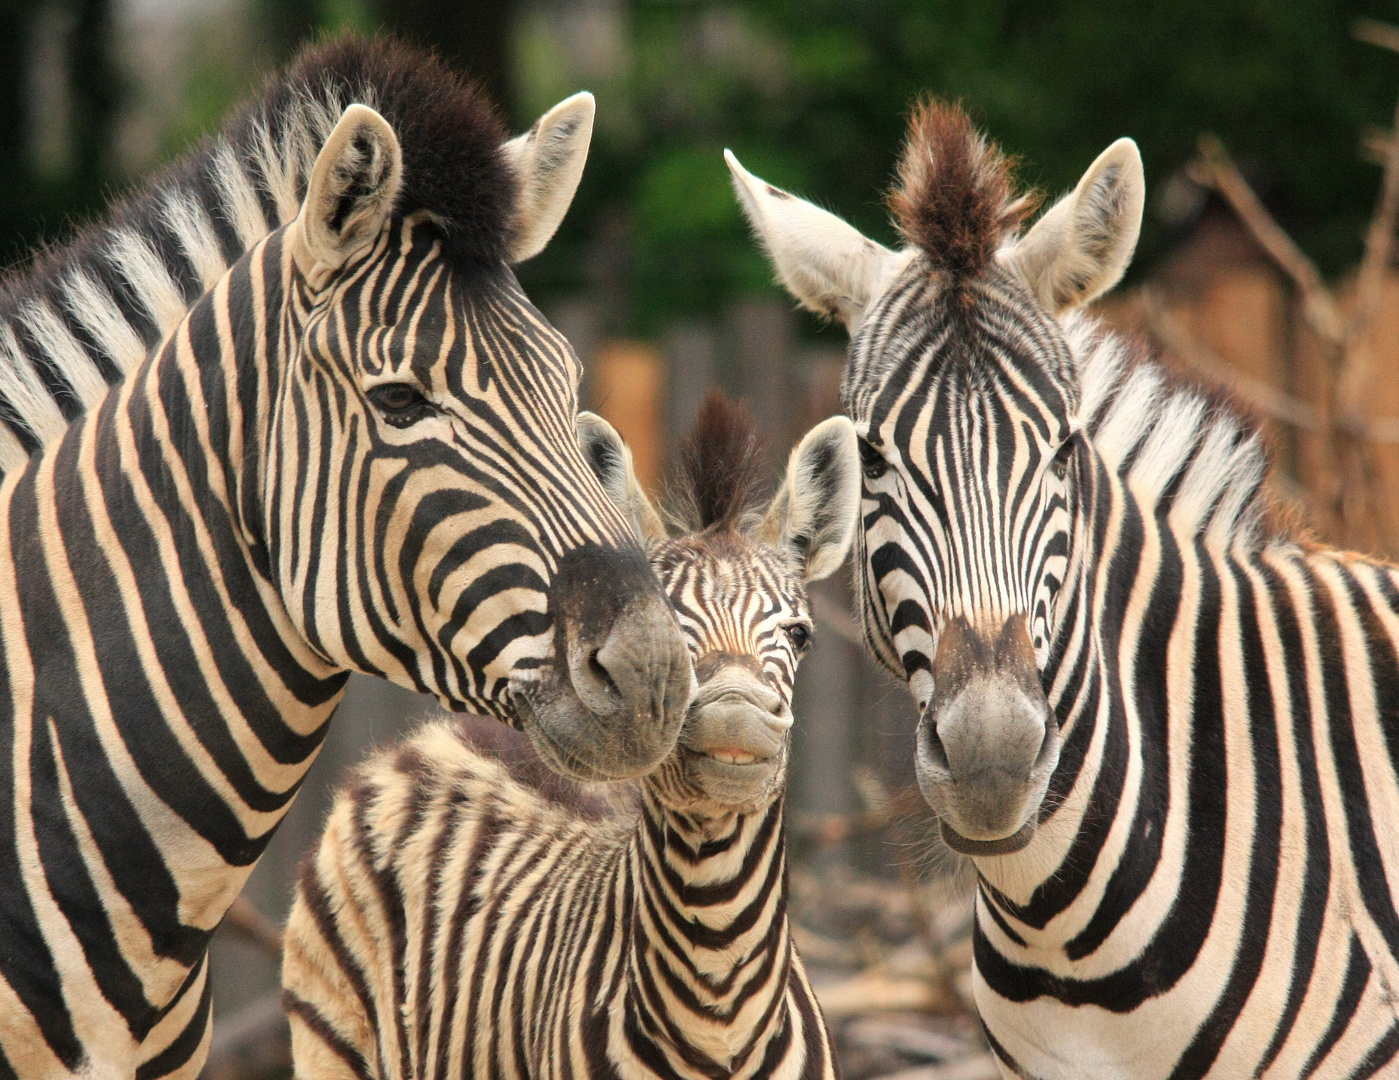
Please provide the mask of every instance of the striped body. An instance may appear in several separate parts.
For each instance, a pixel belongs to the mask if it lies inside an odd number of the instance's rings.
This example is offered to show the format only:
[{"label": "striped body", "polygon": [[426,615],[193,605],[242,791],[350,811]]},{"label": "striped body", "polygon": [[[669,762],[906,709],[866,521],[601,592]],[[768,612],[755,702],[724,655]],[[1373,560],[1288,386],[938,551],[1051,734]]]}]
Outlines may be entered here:
[{"label": "striped body", "polygon": [[800,560],[843,556],[854,521],[854,446],[843,418],[831,438],[802,460],[846,459],[845,475],[821,489],[841,522],[834,537],[763,543],[737,531],[735,516],[703,531],[656,543],[651,554],[694,656],[699,688],[678,747],[619,809],[543,775],[520,744],[456,721],[436,722],[367,763],[335,801],[319,851],[305,864],[287,929],[283,978],[300,1080],[442,1078],[834,1077],[829,1038],[792,942],[787,917],[782,799],[793,675],[811,627]]},{"label": "striped body", "polygon": [[367,766],[334,807],[320,849],[303,877],[286,940],[284,975],[298,1077],[419,1078],[722,1076],[785,1077],[834,1076],[826,1033],[787,930],[780,798],[760,812],[702,824],[671,815],[648,790],[637,808],[615,814],[555,804],[472,746],[450,722],[432,725]]},{"label": "striped body", "polygon": [[1145,191],[1139,155],[1127,139],[1110,146],[1073,190],[1022,235],[1025,200],[1014,198],[1006,163],[959,111],[933,102],[916,110],[893,205],[910,249],[883,252],[825,213],[736,172],[750,214],[794,290],[815,305],[809,235],[825,231],[826,279],[853,312],[843,400],[861,435],[866,483],[856,576],[863,630],[874,654],[907,681],[922,711],[914,748],[919,781],[949,845],[973,858],[978,875],[974,992],[986,1031],[1006,1076],[1050,1080],[1391,1076],[1399,1069],[1399,569],[1275,535],[1266,513],[1266,460],[1256,433],[1225,405],[1172,383],[1158,366],[1075,310],[1118,281],[1135,246]]},{"label": "striped body", "polygon": [[[265,100],[145,198],[35,268],[51,276],[7,283],[0,326],[32,326],[47,297],[61,297],[66,319],[101,323],[51,370],[0,354],[8,430],[0,441],[0,692],[0,925],[0,1078],[196,1076],[211,1036],[206,944],[295,796],[352,669],[373,673],[541,732],[559,716],[530,704],[544,687],[559,701],[555,634],[593,632],[553,593],[573,560],[614,562],[619,587],[655,593],[656,639],[684,646],[640,550],[580,453],[573,433],[578,365],[567,345],[522,295],[497,240],[452,236],[449,219],[422,207],[400,170],[416,156],[372,109],[341,106],[335,64],[405,78],[404,52],[352,42],[329,43],[303,59],[302,80],[273,86]],[[25,371],[75,383],[87,364],[120,382],[79,402],[60,394],[65,415],[44,422],[43,385],[18,398]],[[467,128],[480,105],[424,56],[405,54]],[[487,172],[501,149],[493,123],[475,132]],[[25,339],[30,357],[62,338],[56,332]],[[359,233],[335,250],[334,224]],[[414,386],[406,407],[383,389]],[[660,727],[650,722],[634,740],[640,750]],[[515,181],[502,163],[505,211]],[[102,303],[73,282],[102,290]]]},{"label": "striped body", "polygon": [[1086,320],[1070,330],[1093,412],[1076,466],[1072,559],[1043,676],[1062,731],[1062,749],[1034,840],[1018,854],[976,860],[981,879],[975,948],[977,1004],[1008,1075],[1040,1077],[1364,1077],[1399,1069],[1399,1021],[1392,991],[1399,979],[1399,571],[1363,558],[1267,538],[1257,519],[1260,450],[1231,417],[1212,417],[1195,393],[1160,390],[1160,372],[1147,363],[1123,381],[1121,343],[1100,336]]}]

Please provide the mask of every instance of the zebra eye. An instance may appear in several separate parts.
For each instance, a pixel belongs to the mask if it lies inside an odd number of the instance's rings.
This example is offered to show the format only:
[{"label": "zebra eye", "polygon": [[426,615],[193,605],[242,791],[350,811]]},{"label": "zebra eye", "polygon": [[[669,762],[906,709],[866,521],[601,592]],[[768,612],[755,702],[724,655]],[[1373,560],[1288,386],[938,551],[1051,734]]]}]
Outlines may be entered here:
[{"label": "zebra eye", "polygon": [[393,423],[401,424],[410,423],[420,418],[430,406],[427,400],[419,390],[407,383],[388,383],[373,388],[367,392],[367,396],[372,403],[384,413],[386,419]]},{"label": "zebra eye", "polygon": [[887,461],[879,451],[864,439],[860,438],[858,442],[858,448],[864,475],[869,480],[877,480],[887,473],[889,466]]},{"label": "zebra eye", "polygon": [[811,638],[811,631],[804,623],[794,623],[784,628],[794,648],[799,652],[803,650],[809,645]]},{"label": "zebra eye", "polygon": [[1061,445],[1051,463],[1050,467],[1056,477],[1062,479],[1066,476],[1069,464],[1072,459],[1076,444],[1076,437],[1072,436]]}]

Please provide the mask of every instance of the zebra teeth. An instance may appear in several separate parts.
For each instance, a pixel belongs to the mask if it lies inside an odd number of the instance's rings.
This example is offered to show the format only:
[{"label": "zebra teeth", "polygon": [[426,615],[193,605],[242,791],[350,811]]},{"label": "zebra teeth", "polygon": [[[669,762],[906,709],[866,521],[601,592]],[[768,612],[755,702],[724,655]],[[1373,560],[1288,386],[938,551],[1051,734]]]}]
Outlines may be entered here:
[{"label": "zebra teeth", "polygon": [[736,765],[745,765],[754,764],[757,760],[756,756],[750,753],[732,749],[721,748],[708,751],[708,756],[722,763]]}]

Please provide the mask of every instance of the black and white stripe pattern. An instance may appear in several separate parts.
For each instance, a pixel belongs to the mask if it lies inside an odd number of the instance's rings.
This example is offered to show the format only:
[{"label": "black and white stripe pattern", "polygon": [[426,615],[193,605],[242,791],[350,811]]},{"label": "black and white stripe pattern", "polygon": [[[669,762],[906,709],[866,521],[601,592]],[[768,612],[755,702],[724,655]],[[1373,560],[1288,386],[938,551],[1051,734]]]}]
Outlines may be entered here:
[{"label": "black and white stripe pattern", "polygon": [[[856,299],[845,402],[866,440],[867,486],[858,570],[863,622],[875,654],[907,680],[925,709],[918,736],[919,777],[950,841],[973,854],[979,882],[975,952],[975,1001],[1007,1078],[1364,1077],[1395,1074],[1399,1059],[1399,571],[1360,556],[1297,542],[1269,531],[1262,490],[1267,464],[1253,428],[1201,393],[1173,385],[1159,367],[1073,309],[1116,282],[1134,245],[1142,202],[1140,163],[1129,144],[1117,143],[1028,234],[995,237],[993,258],[954,275],[940,245],[957,243],[955,219],[924,213],[916,251],[879,252],[808,207],[806,224],[844,238],[838,288]],[[911,201],[927,208],[974,176],[977,198],[990,190],[966,121],[929,123],[918,113],[907,158],[932,162]],[[1032,637],[1036,690],[1053,713],[1037,727],[1009,723],[1013,694],[987,695],[970,711],[958,687],[1013,687],[1017,657],[966,642],[1001,621]],[[756,224],[790,281],[802,282],[795,221],[748,188]],[[1018,730],[1053,758],[1041,793],[996,778]],[[976,794],[1015,795],[1003,829],[966,836]],[[958,723],[982,734],[974,772],[952,753]]]},{"label": "black and white stripe pattern", "polygon": [[[508,265],[515,236],[539,241],[539,222],[516,211],[513,190],[537,176],[541,140],[576,146],[577,110],[504,147],[490,110],[434,60],[393,45],[337,41],[316,48],[219,136],[101,226],[7,282],[0,303],[0,466],[0,733],[0,1077],[194,1077],[210,1038],[206,942],[248,876],[313,760],[351,668],[373,673],[519,723],[552,745],[576,736],[621,776],[646,768],[673,746],[691,681],[685,647],[643,554],[581,455],[574,432],[578,367],[570,348],[523,296]],[[628,620],[657,676],[631,689],[671,711],[594,716],[573,699],[555,637],[586,641]],[[577,561],[617,584],[585,613],[555,595]],[[568,189],[530,193],[547,218],[573,194],[556,159],[541,166]],[[395,116],[413,110],[400,135],[365,100]],[[435,133],[429,158],[452,175],[432,175],[420,142]]]},{"label": "black and white stripe pattern", "polygon": [[[812,624],[802,580],[839,563],[850,540],[856,496],[854,435],[841,418],[793,461],[801,490],[823,488],[842,525],[815,543],[784,510],[748,536],[738,528],[740,515],[725,513],[698,532],[658,541],[651,554],[691,648],[700,686],[676,752],[641,783],[634,805],[618,811],[542,772],[507,732],[451,721],[435,723],[365,764],[334,804],[320,848],[304,868],[286,935],[283,976],[297,1076],[354,1080],[451,1077],[782,1078],[836,1076],[829,1039],[788,930],[782,813],[792,679]],[[594,417],[591,450],[602,471],[629,469],[625,447]],[[655,524],[634,482],[618,474],[616,487]]]}]

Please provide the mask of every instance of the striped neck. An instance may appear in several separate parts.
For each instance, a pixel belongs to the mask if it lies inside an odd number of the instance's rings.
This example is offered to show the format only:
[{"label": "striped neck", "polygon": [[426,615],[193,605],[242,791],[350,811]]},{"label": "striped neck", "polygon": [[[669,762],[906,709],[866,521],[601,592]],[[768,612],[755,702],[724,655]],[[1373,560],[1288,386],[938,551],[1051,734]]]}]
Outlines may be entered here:
[{"label": "striped neck", "polygon": [[[107,926],[117,910],[145,950],[97,962],[101,993],[81,1008],[114,1009],[138,1041],[151,1031],[202,957],[208,938],[238,893],[310,767],[343,688],[346,675],[319,660],[299,636],[258,553],[261,538],[242,513],[249,459],[256,468],[270,358],[238,350],[259,331],[229,324],[280,318],[280,304],[240,310],[228,297],[247,285],[265,250],[259,249],[216,288],[225,300],[202,299],[158,354],[147,360],[103,402],[6,480],[0,492],[0,602],[8,712],[18,745],[36,746],[35,802],[70,809],[79,827],[51,817],[44,830],[44,857],[66,870],[48,885],[65,924],[81,931]],[[267,248],[267,297],[282,286],[274,248]]]},{"label": "striped neck", "polygon": [[655,1061],[661,1074],[747,1075],[761,1064],[791,1026],[785,1005],[793,956],[787,916],[783,798],[777,798],[761,813],[702,819],[678,814],[662,806],[651,791],[644,789],[642,821],[633,843],[633,878],[636,897],[625,1037],[639,1056]]}]

